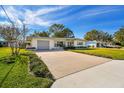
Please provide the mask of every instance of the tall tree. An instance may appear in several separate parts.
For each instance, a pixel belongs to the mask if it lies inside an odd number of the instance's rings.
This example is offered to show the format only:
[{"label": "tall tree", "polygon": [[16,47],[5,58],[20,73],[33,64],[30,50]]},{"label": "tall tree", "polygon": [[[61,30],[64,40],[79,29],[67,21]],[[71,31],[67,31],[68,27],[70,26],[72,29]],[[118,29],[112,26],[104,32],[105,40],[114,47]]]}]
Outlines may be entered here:
[{"label": "tall tree", "polygon": [[107,32],[105,32],[105,42],[112,42],[113,40],[113,35],[112,35]]},{"label": "tall tree", "polygon": [[95,40],[98,41],[100,36],[100,35],[99,31],[95,30],[90,30],[92,31],[87,32],[85,36],[83,37],[87,40],[91,40],[91,41]]},{"label": "tall tree", "polygon": [[124,46],[124,27],[122,27],[118,30],[120,31],[115,32],[114,35],[114,40]]},{"label": "tall tree", "polygon": [[12,51],[12,55],[18,55],[20,51],[20,49],[22,45],[24,42],[24,35],[25,31],[23,31],[23,30],[19,28],[14,26],[4,25],[0,25],[0,36],[9,43],[10,46]]},{"label": "tall tree", "polygon": [[107,32],[100,31],[94,30],[90,30],[92,31],[87,32],[84,38],[86,39],[84,40],[91,40],[91,41],[95,40],[99,42],[100,43],[104,44],[108,44],[112,43],[113,37],[112,35]]},{"label": "tall tree", "polygon": [[113,40],[113,36],[107,32],[99,31],[99,34],[98,41],[105,42],[111,42]]},{"label": "tall tree", "polygon": [[63,37],[68,38],[74,38],[75,37],[73,31],[68,28],[66,28],[61,32],[63,33]]},{"label": "tall tree", "polygon": [[74,34],[73,31],[72,31],[68,28],[67,28],[62,24],[52,24],[54,25],[50,26],[49,31],[50,34],[51,32],[51,36],[54,37],[68,38],[74,38]]},{"label": "tall tree", "polygon": [[49,37],[49,33],[45,31],[41,32],[36,32],[36,31],[30,36],[34,36],[45,37]]},{"label": "tall tree", "polygon": [[49,32],[52,33],[63,31],[65,28],[66,27],[62,24],[54,24],[49,27]]}]

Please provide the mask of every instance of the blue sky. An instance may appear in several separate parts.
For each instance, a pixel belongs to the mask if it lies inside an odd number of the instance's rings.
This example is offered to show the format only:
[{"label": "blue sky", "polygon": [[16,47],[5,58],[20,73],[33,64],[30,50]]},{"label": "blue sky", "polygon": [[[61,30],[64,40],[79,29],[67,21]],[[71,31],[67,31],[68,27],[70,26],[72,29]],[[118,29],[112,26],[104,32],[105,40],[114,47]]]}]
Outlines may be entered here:
[{"label": "blue sky", "polygon": [[[111,33],[112,34],[116,31],[121,27],[124,26],[124,6],[116,6],[118,5],[112,6],[103,6],[99,5],[99,6],[92,5],[86,6],[88,5],[80,5],[71,6],[73,5],[67,6],[61,6],[63,5],[57,6],[40,6],[36,5],[38,6],[4,6],[4,7],[12,21],[16,24],[20,26],[22,25],[22,22],[24,22],[28,27],[31,31],[30,32],[31,34],[34,30],[39,31],[49,30],[48,29],[48,27],[53,24],[55,23],[64,24],[64,25],[72,30],[77,38],[83,38],[86,32],[91,30],[94,29],[100,30]],[[9,22],[5,14],[1,8],[0,9],[0,23],[3,24],[9,24]]]}]

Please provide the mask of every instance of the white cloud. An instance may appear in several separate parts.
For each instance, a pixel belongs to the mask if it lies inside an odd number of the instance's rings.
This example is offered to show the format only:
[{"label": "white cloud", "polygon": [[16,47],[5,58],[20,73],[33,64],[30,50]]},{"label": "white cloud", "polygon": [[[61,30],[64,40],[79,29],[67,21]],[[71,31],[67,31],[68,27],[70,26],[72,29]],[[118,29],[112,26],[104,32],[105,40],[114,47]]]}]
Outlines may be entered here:
[{"label": "white cloud", "polygon": [[25,21],[24,22],[28,24],[32,24],[33,25],[34,24],[44,26],[49,26],[52,22],[53,21],[49,20],[42,19],[42,15],[46,14],[57,11],[58,10],[60,10],[67,7],[68,6],[56,6],[58,7],[48,8],[40,9],[36,11],[26,10],[25,13],[25,19],[24,17]]},{"label": "white cloud", "polygon": [[[5,9],[7,12],[7,13],[12,21],[16,23],[14,24],[18,24],[21,25],[22,23],[22,21],[27,24],[32,25],[48,26],[53,22],[50,20],[44,19],[43,20],[42,15],[57,11],[58,10],[64,9],[65,8],[69,6],[57,6],[50,8],[43,8],[33,11],[29,9],[25,9],[25,11],[23,12],[18,10],[12,6],[7,6],[9,7],[5,7]],[[5,13],[1,10],[0,12],[0,16],[5,17],[6,17]]]},{"label": "white cloud", "polygon": [[12,25],[7,21],[0,21],[0,24],[5,25]]},{"label": "white cloud", "polygon": [[82,11],[79,12],[69,16],[65,18],[62,18],[54,21],[59,22],[67,22],[76,18],[76,20],[86,19],[87,18],[99,16],[103,14],[110,14],[108,13],[119,11],[118,7],[113,6],[115,7],[110,6],[112,7],[106,6],[100,6],[98,7],[86,10],[83,10],[83,7],[82,10]]},{"label": "white cloud", "polygon": [[83,11],[80,13],[84,15],[80,17],[82,18],[91,17],[92,17],[103,14],[105,14],[117,11],[119,10],[117,9],[113,7],[114,8],[110,7],[107,7],[103,6],[105,7],[100,7],[89,10]]},{"label": "white cloud", "polygon": [[44,11],[40,10],[36,11],[26,10],[24,16],[24,23],[32,25],[38,25],[45,26],[49,26],[50,22],[49,20],[46,20],[42,19],[41,15],[42,17],[42,14],[49,13],[50,11],[48,13],[47,9],[46,11],[42,10]]}]

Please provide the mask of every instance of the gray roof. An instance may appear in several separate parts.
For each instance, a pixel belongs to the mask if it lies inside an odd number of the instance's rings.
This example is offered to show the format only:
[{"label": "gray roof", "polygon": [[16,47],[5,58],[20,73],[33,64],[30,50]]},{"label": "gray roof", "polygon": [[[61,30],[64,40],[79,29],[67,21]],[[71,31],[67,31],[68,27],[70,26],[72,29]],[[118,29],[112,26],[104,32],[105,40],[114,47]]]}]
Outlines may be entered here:
[{"label": "gray roof", "polygon": [[67,39],[78,40],[82,40],[84,39],[76,38],[65,38],[53,37],[43,37],[37,36],[33,36],[29,38],[36,38],[49,39]]}]

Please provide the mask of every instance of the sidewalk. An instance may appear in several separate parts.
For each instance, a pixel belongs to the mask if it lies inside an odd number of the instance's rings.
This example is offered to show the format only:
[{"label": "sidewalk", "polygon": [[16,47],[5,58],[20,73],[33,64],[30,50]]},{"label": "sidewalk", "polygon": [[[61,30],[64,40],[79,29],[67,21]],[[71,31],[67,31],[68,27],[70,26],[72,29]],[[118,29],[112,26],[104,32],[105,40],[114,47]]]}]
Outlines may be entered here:
[{"label": "sidewalk", "polygon": [[83,70],[77,73],[69,75],[65,77],[59,79],[55,81],[53,85],[52,84],[52,88],[124,88],[124,60],[113,60],[111,61],[97,66],[84,70]]}]

